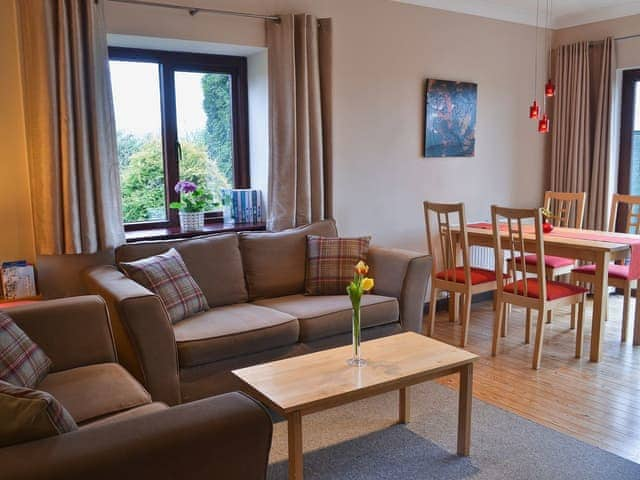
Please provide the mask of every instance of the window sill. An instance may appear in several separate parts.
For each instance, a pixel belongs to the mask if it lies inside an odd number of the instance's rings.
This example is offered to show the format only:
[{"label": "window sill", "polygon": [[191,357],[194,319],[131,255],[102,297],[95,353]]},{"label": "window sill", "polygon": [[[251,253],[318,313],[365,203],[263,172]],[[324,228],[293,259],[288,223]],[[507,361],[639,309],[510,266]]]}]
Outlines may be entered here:
[{"label": "window sill", "polygon": [[125,236],[127,243],[132,243],[151,240],[163,240],[188,238],[210,234],[230,232],[251,231],[263,231],[267,229],[264,223],[248,224],[235,224],[211,223],[205,225],[203,231],[185,232],[181,231],[179,227],[161,228],[154,228],[143,230],[138,230],[125,232]]}]

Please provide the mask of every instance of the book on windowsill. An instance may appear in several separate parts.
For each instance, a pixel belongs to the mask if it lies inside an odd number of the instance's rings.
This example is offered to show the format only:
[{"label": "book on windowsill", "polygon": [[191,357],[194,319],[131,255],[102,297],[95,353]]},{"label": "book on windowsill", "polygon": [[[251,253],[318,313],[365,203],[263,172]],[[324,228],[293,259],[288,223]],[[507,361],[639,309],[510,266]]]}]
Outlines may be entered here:
[{"label": "book on windowsill", "polygon": [[234,223],[255,224],[263,222],[263,209],[262,194],[260,190],[250,189],[222,189],[222,195],[223,213],[224,223]]},{"label": "book on windowsill", "polygon": [[0,274],[2,289],[2,296],[4,300],[14,300],[26,298],[31,298],[37,296],[34,269],[33,265],[28,264],[24,259],[18,261],[6,262],[2,263]]}]

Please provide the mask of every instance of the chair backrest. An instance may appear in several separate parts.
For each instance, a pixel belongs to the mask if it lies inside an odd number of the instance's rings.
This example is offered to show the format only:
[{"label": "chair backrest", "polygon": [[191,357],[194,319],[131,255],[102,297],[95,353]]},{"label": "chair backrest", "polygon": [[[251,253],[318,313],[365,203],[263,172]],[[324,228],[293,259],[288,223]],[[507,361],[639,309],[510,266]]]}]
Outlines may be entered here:
[{"label": "chair backrest", "polygon": [[619,207],[623,207],[625,218],[621,223],[622,228],[625,233],[629,233],[640,234],[640,196],[636,195],[628,195],[615,193],[612,198],[611,212],[609,220],[609,231],[613,232],[616,231],[616,224],[618,220],[618,215]]},{"label": "chair backrest", "polygon": [[447,204],[424,201],[424,208],[426,231],[429,251],[433,258],[433,273],[445,272],[445,280],[454,281],[455,277],[455,269],[457,265],[457,243],[451,230],[451,226],[459,226],[459,245],[462,258],[462,265],[465,270],[465,283],[470,284],[471,280],[466,225],[466,220],[463,203]]},{"label": "chair backrest", "polygon": [[[542,213],[540,208],[534,209],[521,209],[505,208],[492,205],[491,210],[496,264],[497,286],[500,291],[503,287],[503,270],[504,252],[508,252],[513,261],[514,272],[517,281],[517,272],[520,272],[520,278],[525,279],[527,274],[525,259],[527,252],[525,248],[525,236],[535,236],[535,252],[537,259],[537,275],[540,293],[539,299],[546,299],[546,274],[544,266],[544,250],[542,228]],[[516,283],[513,294],[524,297],[528,297],[528,282],[522,282],[520,289]],[[533,220],[533,224],[526,221]]]},{"label": "chair backrest", "polygon": [[551,222],[554,226],[576,228],[582,228],[583,223],[586,194],[585,192],[571,193],[562,192],[546,191],[544,197],[544,207],[552,212],[553,216],[553,221]]}]

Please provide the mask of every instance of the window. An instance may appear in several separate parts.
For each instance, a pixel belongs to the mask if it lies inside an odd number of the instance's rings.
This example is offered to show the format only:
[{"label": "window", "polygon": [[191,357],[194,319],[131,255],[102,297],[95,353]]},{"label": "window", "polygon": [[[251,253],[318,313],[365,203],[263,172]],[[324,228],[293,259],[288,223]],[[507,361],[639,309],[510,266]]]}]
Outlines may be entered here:
[{"label": "window", "polygon": [[239,57],[118,48],[109,48],[112,89],[116,123],[123,215],[126,230],[134,230],[178,226],[178,212],[167,207],[179,198],[173,187],[180,180],[189,180],[208,187],[215,198],[206,215],[207,221],[221,221],[220,192],[222,188],[249,188],[246,58]]}]

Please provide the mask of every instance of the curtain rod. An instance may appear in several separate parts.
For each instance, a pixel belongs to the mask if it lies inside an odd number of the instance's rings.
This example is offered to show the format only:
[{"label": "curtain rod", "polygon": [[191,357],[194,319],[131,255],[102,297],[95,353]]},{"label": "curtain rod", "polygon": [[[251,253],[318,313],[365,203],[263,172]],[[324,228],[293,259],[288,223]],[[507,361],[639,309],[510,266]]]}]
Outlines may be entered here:
[{"label": "curtain rod", "polygon": [[109,2],[147,6],[156,7],[187,11],[192,17],[199,13],[205,13],[225,15],[261,19],[278,23],[280,22],[280,17],[276,16],[265,15],[242,12],[224,10],[190,6],[156,2],[143,0],[108,0]]},{"label": "curtain rod", "polygon": [[[621,41],[629,39],[638,38],[640,37],[640,34],[634,34],[630,35],[613,38],[614,41]],[[589,41],[590,45],[596,45],[603,44],[605,40],[599,40],[595,41]]]}]

